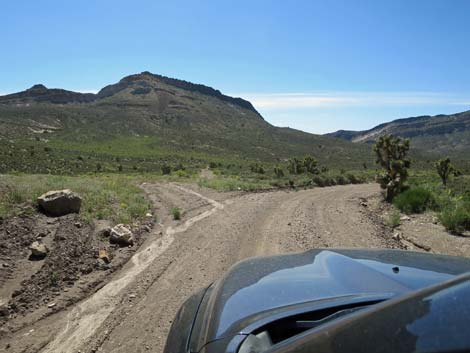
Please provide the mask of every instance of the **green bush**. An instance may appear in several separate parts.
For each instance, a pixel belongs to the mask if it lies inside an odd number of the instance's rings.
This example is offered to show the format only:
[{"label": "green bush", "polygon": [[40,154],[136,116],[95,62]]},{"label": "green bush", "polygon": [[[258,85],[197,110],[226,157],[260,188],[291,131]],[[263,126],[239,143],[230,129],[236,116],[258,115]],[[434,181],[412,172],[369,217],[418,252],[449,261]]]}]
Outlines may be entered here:
[{"label": "green bush", "polygon": [[338,176],[336,180],[338,185],[344,185],[349,184],[349,181],[345,176],[341,175],[339,176]]},{"label": "green bush", "polygon": [[466,231],[470,230],[470,202],[459,201],[455,203],[448,206],[443,209],[439,216],[440,221],[448,231],[455,233],[462,233]]},{"label": "green bush", "polygon": [[181,218],[181,212],[180,208],[176,207],[175,207],[171,209],[171,213],[173,217],[174,220],[180,220]]},{"label": "green bush", "polygon": [[386,223],[389,227],[394,228],[398,227],[401,223],[400,214],[397,210],[394,210],[390,215]]},{"label": "green bush", "polygon": [[353,184],[359,184],[363,181],[362,180],[353,174],[347,174],[346,177],[348,178],[350,183]]},{"label": "green bush", "polygon": [[168,165],[165,164],[161,166],[161,170],[163,175],[167,175],[171,173],[171,167]]},{"label": "green bush", "polygon": [[421,187],[414,187],[416,188],[411,188],[403,192],[394,198],[393,203],[395,206],[403,212],[410,214],[411,213],[420,213],[424,212],[427,208],[431,208],[435,205],[434,197],[431,191]]},{"label": "green bush", "polygon": [[313,183],[318,186],[320,187],[324,187],[325,185],[325,179],[322,177],[317,175],[312,178]]}]

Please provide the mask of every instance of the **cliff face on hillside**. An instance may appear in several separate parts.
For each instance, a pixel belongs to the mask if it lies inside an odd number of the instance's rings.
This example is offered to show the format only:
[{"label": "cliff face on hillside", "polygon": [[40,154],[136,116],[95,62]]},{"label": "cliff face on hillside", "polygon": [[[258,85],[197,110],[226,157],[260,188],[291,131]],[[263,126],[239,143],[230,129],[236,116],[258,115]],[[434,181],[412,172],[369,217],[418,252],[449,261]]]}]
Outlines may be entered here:
[{"label": "cliff face on hillside", "polygon": [[470,111],[449,115],[423,116],[400,119],[379,125],[371,129],[363,131],[350,131],[340,130],[333,133],[327,134],[327,136],[339,138],[353,142],[360,143],[372,143],[379,137],[386,134],[390,134],[404,138],[410,138],[413,146],[419,150],[426,152],[433,152],[456,156],[460,158],[465,158],[465,154],[470,154]]}]

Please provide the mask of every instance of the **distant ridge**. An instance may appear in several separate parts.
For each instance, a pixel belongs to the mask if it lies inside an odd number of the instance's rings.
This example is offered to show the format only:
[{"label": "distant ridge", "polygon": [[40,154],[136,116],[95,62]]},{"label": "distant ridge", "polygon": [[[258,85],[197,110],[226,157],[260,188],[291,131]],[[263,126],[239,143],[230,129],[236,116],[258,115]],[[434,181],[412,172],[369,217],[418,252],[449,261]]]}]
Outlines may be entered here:
[{"label": "distant ridge", "polygon": [[410,138],[414,146],[424,152],[436,152],[441,154],[456,155],[460,157],[468,159],[470,154],[470,111],[463,112],[449,115],[423,116],[413,117],[394,120],[390,122],[381,124],[371,129],[362,131],[356,131],[340,130],[332,133],[326,134],[326,136],[339,138],[353,142],[371,143],[377,140],[381,135],[390,134],[405,138]]},{"label": "distant ridge", "polygon": [[55,104],[78,103],[86,103],[94,101],[97,97],[91,93],[81,93],[59,89],[49,89],[45,86],[41,84],[37,84],[24,91],[3,96],[0,96],[0,104],[10,103],[16,101],[25,101],[30,100],[38,102],[46,102]]},{"label": "distant ridge", "polygon": [[115,84],[109,85],[101,89],[97,94],[89,93],[82,93],[58,89],[50,89],[40,83],[22,92],[0,96],[0,103],[6,103],[14,101],[21,101],[30,100],[38,102],[47,102],[55,104],[80,103],[87,103],[111,96],[125,89],[134,84],[140,85],[144,88],[148,88],[152,86],[149,82],[153,81],[154,83],[159,81],[168,85],[185,90],[211,96],[252,111],[259,114],[250,102],[240,98],[231,97],[223,94],[218,90],[202,84],[197,84],[186,81],[155,74],[146,71],[139,74],[128,75]]}]

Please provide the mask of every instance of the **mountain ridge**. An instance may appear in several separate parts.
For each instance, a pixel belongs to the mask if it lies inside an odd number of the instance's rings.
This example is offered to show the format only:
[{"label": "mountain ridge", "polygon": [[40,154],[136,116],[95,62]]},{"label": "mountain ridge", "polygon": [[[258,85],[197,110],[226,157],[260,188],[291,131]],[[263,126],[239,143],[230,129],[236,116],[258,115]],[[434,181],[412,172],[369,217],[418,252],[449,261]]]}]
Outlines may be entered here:
[{"label": "mountain ridge", "polygon": [[40,102],[49,102],[55,104],[80,103],[88,103],[111,96],[127,88],[131,84],[139,84],[144,89],[150,87],[145,83],[149,80],[159,80],[169,85],[189,91],[197,92],[203,94],[216,97],[223,100],[250,110],[261,116],[250,102],[239,97],[233,97],[223,94],[218,90],[202,84],[197,84],[187,81],[168,77],[145,71],[138,74],[132,74],[124,77],[117,83],[108,85],[99,90],[97,94],[91,93],[84,93],[57,88],[48,88],[42,84],[36,84],[30,88],[23,91],[2,96],[0,96],[0,103],[7,103],[16,100],[22,100],[31,99]]},{"label": "mountain ridge", "polygon": [[331,133],[325,134],[325,136],[339,138],[356,143],[373,143],[379,137],[385,134],[391,134],[399,137],[411,139],[412,147],[421,152],[433,155],[448,155],[460,158],[467,159],[470,154],[470,110],[462,112],[448,115],[442,114],[431,116],[427,115],[407,118],[402,118],[380,124],[370,129],[361,131],[341,130]]},{"label": "mountain ridge", "polygon": [[144,72],[125,77],[116,83],[104,87],[96,94],[80,93],[58,89],[49,89],[42,85],[36,85],[25,91],[0,97],[0,144],[3,149],[0,153],[0,157],[9,160],[8,165],[14,165],[16,170],[22,170],[19,156],[23,150],[59,150],[63,154],[107,160],[112,156],[119,155],[119,160],[140,160],[148,160],[153,170],[163,163],[182,159],[186,163],[192,159],[212,160],[255,161],[271,163],[281,162],[293,157],[303,158],[307,155],[315,155],[323,165],[331,167],[342,166],[361,169],[364,162],[372,163],[372,155],[369,147],[360,146],[347,141],[308,133],[299,130],[277,127],[266,122],[249,101],[224,95],[219,90],[203,85]]}]

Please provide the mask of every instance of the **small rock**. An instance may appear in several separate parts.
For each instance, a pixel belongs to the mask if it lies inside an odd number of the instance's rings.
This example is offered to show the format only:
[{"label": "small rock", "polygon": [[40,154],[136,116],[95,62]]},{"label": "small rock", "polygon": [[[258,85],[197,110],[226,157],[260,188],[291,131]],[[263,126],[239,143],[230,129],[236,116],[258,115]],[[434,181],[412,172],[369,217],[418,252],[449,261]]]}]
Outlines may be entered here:
[{"label": "small rock", "polygon": [[291,222],[290,222],[286,225],[291,226]]},{"label": "small rock", "polygon": [[364,202],[364,201],[360,203],[361,205],[361,206],[365,207],[369,207],[368,206],[367,202]]},{"label": "small rock", "polygon": [[110,264],[106,263],[105,263],[103,259],[97,259],[96,265],[95,267],[99,270],[105,271],[110,269],[111,268]]},{"label": "small rock", "polygon": [[129,298],[134,299],[132,298],[136,298],[136,294],[131,294],[130,293]]},{"label": "small rock", "polygon": [[99,252],[99,256],[98,254],[99,259],[103,260],[106,264],[109,264],[110,263],[110,259],[108,254],[106,250],[104,249],[100,249]]},{"label": "small rock", "polygon": [[394,233],[392,237],[394,238],[392,239],[399,240],[400,240],[400,233],[396,232],[398,233]]},{"label": "small rock", "polygon": [[0,305],[0,317],[5,317],[9,315],[9,311],[7,306],[5,305]]},{"label": "small rock", "polygon": [[48,308],[52,308],[56,306],[56,303],[50,303],[49,305],[48,303]]},{"label": "small rock", "polygon": [[31,256],[34,258],[39,258],[37,259],[43,258],[47,255],[48,251],[49,251],[45,244],[42,243],[38,241],[36,241],[32,243],[30,247],[31,252]]},{"label": "small rock", "polygon": [[146,213],[146,217],[150,218],[154,216],[150,213]]},{"label": "small rock", "polygon": [[75,227],[80,228],[82,227],[82,224],[79,222],[75,222],[74,225]]},{"label": "small rock", "polygon": [[144,225],[143,228],[146,232],[150,232],[151,231],[151,227],[147,225]]},{"label": "small rock", "polygon": [[47,236],[47,233],[45,232],[39,232],[36,237],[38,238],[42,238]]},{"label": "small rock", "polygon": [[12,294],[12,298],[14,298],[22,294],[23,292],[23,290],[19,289],[15,290]]},{"label": "small rock", "polygon": [[132,233],[129,228],[122,224],[117,225],[111,229],[110,236],[110,242],[118,244],[122,246],[129,246],[133,245],[134,241],[134,238]]},{"label": "small rock", "polygon": [[404,215],[400,217],[400,220],[403,221],[409,221],[412,219],[409,217],[410,216]]},{"label": "small rock", "polygon": [[63,190],[50,191],[40,196],[37,200],[38,204],[43,211],[48,215],[53,216],[62,216],[71,213],[78,213],[80,210],[82,200],[80,196],[68,189]]}]

